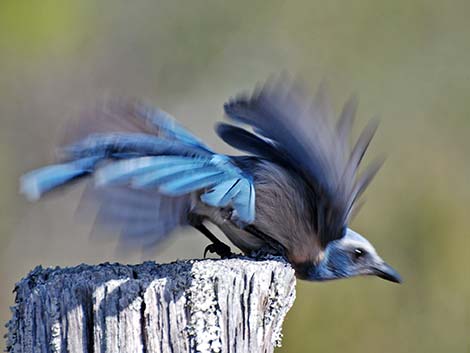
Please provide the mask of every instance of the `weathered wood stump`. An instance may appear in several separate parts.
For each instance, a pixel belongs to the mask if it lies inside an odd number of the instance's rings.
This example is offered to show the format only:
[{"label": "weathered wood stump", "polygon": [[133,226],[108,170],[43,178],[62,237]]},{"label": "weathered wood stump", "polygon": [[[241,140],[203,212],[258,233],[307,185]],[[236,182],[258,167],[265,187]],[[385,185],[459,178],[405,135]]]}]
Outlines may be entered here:
[{"label": "weathered wood stump", "polygon": [[8,325],[7,350],[12,353],[28,352],[133,352],[271,352],[280,344],[282,323],[295,298],[295,273],[288,264],[277,259],[257,260],[242,258],[224,260],[199,260],[181,261],[169,264],[156,264],[150,261],[140,265],[103,264],[95,266],[83,265],[71,268],[37,268],[16,285],[16,302],[12,309],[13,315]]}]

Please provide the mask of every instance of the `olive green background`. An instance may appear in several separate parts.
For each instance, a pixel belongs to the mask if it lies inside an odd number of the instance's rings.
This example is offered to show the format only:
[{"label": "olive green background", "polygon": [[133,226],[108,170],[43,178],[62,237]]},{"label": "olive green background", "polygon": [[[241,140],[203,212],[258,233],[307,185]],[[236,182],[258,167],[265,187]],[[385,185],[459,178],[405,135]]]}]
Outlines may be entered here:
[{"label": "olive green background", "polygon": [[[212,125],[223,117],[222,104],[230,96],[284,69],[302,76],[313,87],[326,78],[336,110],[354,92],[361,98],[357,131],[371,116],[378,115],[382,121],[369,155],[388,154],[387,162],[366,194],[367,202],[351,226],[369,238],[388,262],[401,272],[406,282],[400,286],[373,278],[359,278],[328,283],[299,282],[296,302],[285,321],[283,346],[277,352],[470,352],[470,236],[469,232],[470,170],[470,1],[230,1],[16,1],[0,0],[0,322],[8,321],[13,284],[37,264],[48,266],[115,261],[135,263],[145,259],[140,251],[117,252],[115,239],[89,239],[91,221],[77,221],[75,213],[82,187],[74,186],[68,192],[31,204],[18,195],[18,178],[23,172],[52,161],[56,144],[66,121],[96,100],[108,96],[141,97],[165,109],[220,151],[231,151],[213,134]],[[164,262],[179,258],[200,257],[207,240],[191,230],[183,230],[149,258]]]}]

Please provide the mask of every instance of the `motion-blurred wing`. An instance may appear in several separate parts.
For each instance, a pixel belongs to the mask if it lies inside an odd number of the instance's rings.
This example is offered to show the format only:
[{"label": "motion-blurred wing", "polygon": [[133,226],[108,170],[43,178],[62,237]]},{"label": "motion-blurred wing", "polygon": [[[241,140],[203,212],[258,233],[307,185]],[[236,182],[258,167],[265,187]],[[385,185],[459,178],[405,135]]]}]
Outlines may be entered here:
[{"label": "motion-blurred wing", "polygon": [[210,157],[214,154],[209,148],[179,124],[168,114],[158,109],[154,109],[136,101],[111,100],[101,105],[96,109],[83,115],[76,123],[69,124],[63,146],[59,148],[60,163],[44,167],[26,174],[21,178],[21,190],[29,199],[37,199],[47,192],[67,183],[72,180],[94,173],[95,169],[105,162],[141,156],[151,156],[168,155],[202,157]]},{"label": "motion-blurred wing", "polygon": [[88,110],[81,114],[80,119],[70,121],[67,125],[65,131],[62,146],[74,145],[90,136],[116,135],[119,136],[132,136],[135,134],[152,136],[169,141],[177,141],[193,147],[197,150],[206,151],[212,153],[211,149],[184,127],[180,124],[169,114],[164,111],[146,104],[138,100],[115,99],[111,99],[99,103],[93,108]]},{"label": "motion-blurred wing", "polygon": [[[85,215],[90,213],[96,217],[95,226],[100,230],[116,232],[120,235],[122,245],[135,248],[147,248],[158,244],[163,240],[176,228],[187,224],[187,217],[190,207],[190,199],[189,195],[178,197],[169,197],[153,190],[136,190],[124,185],[112,185],[96,188],[93,182],[89,182],[80,203],[79,213]],[[97,235],[107,234],[98,231]]]},{"label": "motion-blurred wing", "polygon": [[253,148],[240,142],[241,132],[233,129],[229,131],[225,128],[221,135],[223,139],[238,148],[249,151],[262,157],[273,154],[273,148],[277,153],[279,161],[288,161],[290,167],[304,175],[312,189],[317,216],[315,221],[322,245],[343,236],[343,230],[347,222],[354,202],[364,190],[378,167],[373,165],[374,172],[364,172],[367,177],[357,180],[357,170],[376,128],[375,124],[368,125],[351,152],[349,146],[349,136],[356,109],[356,103],[354,99],[347,103],[336,126],[332,122],[331,110],[324,87],[320,87],[316,97],[312,100],[306,89],[298,82],[293,82],[285,75],[276,79],[272,79],[254,91],[252,95],[241,95],[231,100],[224,106],[226,114],[235,121],[252,126],[257,134],[262,135],[257,140],[250,134],[246,141],[256,141]]},{"label": "motion-blurred wing", "polygon": [[268,141],[259,136],[239,127],[223,123],[216,124],[216,131],[220,138],[230,145],[242,151],[268,159],[277,160],[279,159],[279,151],[275,145],[270,141]]},{"label": "motion-blurred wing", "polygon": [[[186,223],[189,210],[192,193],[200,194],[202,201],[212,206],[233,205],[242,223],[248,224],[254,220],[254,196],[251,179],[233,164],[229,157],[217,155],[200,140],[179,124],[167,113],[135,101],[111,100],[84,115],[77,123],[69,125],[64,143],[60,150],[60,162],[25,174],[21,179],[21,190],[30,200],[37,200],[44,194],[74,180],[91,175],[95,177],[95,188],[87,188],[85,200],[91,200],[98,205],[97,224],[117,227],[125,239],[134,236],[152,235],[147,240],[157,242],[175,227]],[[232,188],[234,182],[237,186]]]},{"label": "motion-blurred wing", "polygon": [[201,192],[201,201],[213,207],[223,207],[232,204],[242,222],[248,224],[253,222],[255,216],[254,203],[254,193],[251,179],[232,163],[229,157],[215,154],[210,158],[200,158],[176,156],[152,156],[132,158],[111,163],[99,169],[96,173],[96,180],[99,185],[128,185],[132,188],[140,190],[155,190],[165,196],[177,197],[196,192]]}]

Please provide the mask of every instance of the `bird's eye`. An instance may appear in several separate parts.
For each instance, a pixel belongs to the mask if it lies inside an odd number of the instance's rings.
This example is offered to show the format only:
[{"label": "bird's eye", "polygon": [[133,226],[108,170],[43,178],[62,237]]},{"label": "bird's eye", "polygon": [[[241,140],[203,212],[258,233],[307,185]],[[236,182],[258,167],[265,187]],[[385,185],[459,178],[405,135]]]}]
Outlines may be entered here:
[{"label": "bird's eye", "polygon": [[361,258],[365,255],[365,251],[363,249],[359,248],[355,248],[354,251],[354,257],[356,260]]}]

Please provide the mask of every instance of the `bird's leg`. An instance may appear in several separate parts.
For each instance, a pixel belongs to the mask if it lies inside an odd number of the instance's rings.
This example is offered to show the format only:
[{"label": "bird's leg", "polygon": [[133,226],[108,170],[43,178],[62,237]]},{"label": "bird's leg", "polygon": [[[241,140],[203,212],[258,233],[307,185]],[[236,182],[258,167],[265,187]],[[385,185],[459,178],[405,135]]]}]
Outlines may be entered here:
[{"label": "bird's leg", "polygon": [[206,258],[207,252],[214,253],[218,255],[222,258],[226,258],[230,257],[234,255],[231,251],[230,247],[221,241],[203,224],[201,219],[198,217],[190,217],[190,224],[196,229],[206,236],[212,243],[205,248],[204,252],[204,256]]},{"label": "bird's leg", "polygon": [[205,248],[204,252],[204,256],[206,258],[207,252],[214,253],[218,255],[222,258],[226,258],[232,256],[233,254],[230,247],[221,241],[205,226],[201,223],[193,226],[213,242]]}]

